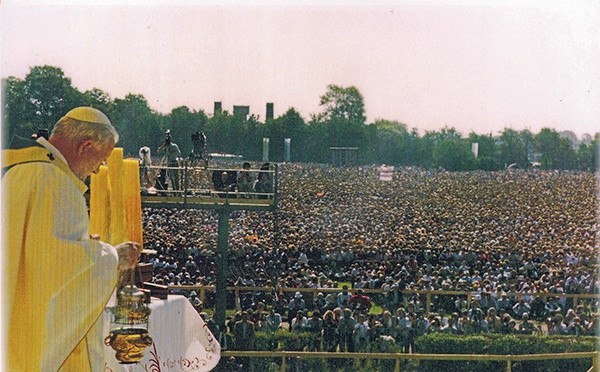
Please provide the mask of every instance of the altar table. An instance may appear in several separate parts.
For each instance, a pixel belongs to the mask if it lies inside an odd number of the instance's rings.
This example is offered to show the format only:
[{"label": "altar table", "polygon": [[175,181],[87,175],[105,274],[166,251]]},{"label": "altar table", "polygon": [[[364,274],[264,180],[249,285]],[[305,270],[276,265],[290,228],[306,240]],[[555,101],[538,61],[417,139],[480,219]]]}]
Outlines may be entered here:
[{"label": "altar table", "polygon": [[[148,332],[153,341],[152,345],[145,350],[143,359],[138,364],[120,364],[115,357],[115,351],[109,346],[104,346],[104,372],[125,372],[150,371],[155,372],[170,371],[209,371],[216,366],[220,358],[220,345],[215,339],[205,323],[186,297],[178,295],[169,295],[167,300],[163,300],[152,297],[150,305],[151,313],[149,317]],[[110,329],[111,313],[105,312],[103,319],[103,335],[108,336]]]}]

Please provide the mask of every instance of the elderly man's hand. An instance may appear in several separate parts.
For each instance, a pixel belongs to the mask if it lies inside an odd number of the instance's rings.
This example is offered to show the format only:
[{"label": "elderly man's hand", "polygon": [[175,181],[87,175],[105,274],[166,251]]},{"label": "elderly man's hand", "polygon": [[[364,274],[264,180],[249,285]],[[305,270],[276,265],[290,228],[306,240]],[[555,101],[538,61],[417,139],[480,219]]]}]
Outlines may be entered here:
[{"label": "elderly man's hand", "polygon": [[115,248],[118,254],[118,271],[122,272],[126,270],[135,268],[140,258],[141,250],[141,244],[134,242],[126,242],[118,245]]}]

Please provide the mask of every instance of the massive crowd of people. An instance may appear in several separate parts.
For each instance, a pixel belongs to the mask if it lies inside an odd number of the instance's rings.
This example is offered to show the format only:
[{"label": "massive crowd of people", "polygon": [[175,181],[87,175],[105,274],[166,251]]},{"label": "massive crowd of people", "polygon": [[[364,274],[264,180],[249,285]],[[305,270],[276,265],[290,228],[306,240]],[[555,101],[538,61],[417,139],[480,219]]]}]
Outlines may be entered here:
[{"label": "massive crowd of people", "polygon": [[[385,337],[392,338],[409,351],[415,335],[430,332],[470,333],[475,332],[585,334],[600,334],[596,300],[567,298],[560,294],[599,293],[598,266],[598,185],[593,173],[530,170],[454,173],[409,168],[397,169],[391,182],[379,181],[376,167],[337,168],[323,165],[285,164],[279,166],[279,203],[277,212],[233,211],[230,221],[229,284],[274,288],[269,292],[249,292],[242,299],[242,307],[257,329],[274,329],[267,317],[272,313],[281,315],[276,328],[285,323],[288,330],[317,332],[323,337],[318,349],[363,350],[383,347]],[[217,238],[217,215],[213,211],[145,208],[143,212],[145,248],[158,251],[153,258],[154,282],[161,284],[215,284],[215,250]],[[471,303],[463,296],[433,295],[431,313],[425,314],[424,296],[402,294],[402,290],[428,290],[467,291],[472,293]],[[279,290],[283,288],[337,288],[346,282],[351,286],[346,302],[338,303],[339,297],[334,293],[311,295]],[[381,289],[382,293],[349,305],[350,294],[365,296],[356,289]],[[382,309],[378,314],[366,312],[373,302]],[[232,334],[239,318],[230,321]],[[210,306],[210,296],[204,305]]]}]

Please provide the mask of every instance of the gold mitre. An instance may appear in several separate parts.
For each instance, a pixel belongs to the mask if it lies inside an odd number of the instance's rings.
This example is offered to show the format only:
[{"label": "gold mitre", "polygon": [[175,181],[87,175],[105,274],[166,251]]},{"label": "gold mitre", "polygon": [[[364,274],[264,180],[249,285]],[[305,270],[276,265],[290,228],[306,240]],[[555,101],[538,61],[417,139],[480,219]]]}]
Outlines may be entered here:
[{"label": "gold mitre", "polygon": [[110,121],[106,115],[100,111],[94,108],[90,107],[83,106],[75,108],[68,112],[65,116],[75,120],[88,122],[93,123],[104,124],[111,125]]}]

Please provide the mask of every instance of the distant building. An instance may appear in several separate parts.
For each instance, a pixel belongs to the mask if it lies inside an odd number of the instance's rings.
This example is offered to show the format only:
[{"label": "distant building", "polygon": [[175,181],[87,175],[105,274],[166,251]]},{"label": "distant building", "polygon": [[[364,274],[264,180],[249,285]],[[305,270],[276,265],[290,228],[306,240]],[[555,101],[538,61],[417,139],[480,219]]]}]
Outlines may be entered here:
[{"label": "distant building", "polygon": [[249,106],[242,106],[234,105],[233,108],[233,114],[236,116],[238,116],[245,120],[247,120],[249,113]]},{"label": "distant building", "polygon": [[214,106],[213,115],[217,115],[215,114],[222,112],[222,103],[220,102],[214,102]]},{"label": "distant building", "polygon": [[331,157],[331,163],[335,166],[354,166],[358,164],[358,147],[330,147]]}]

